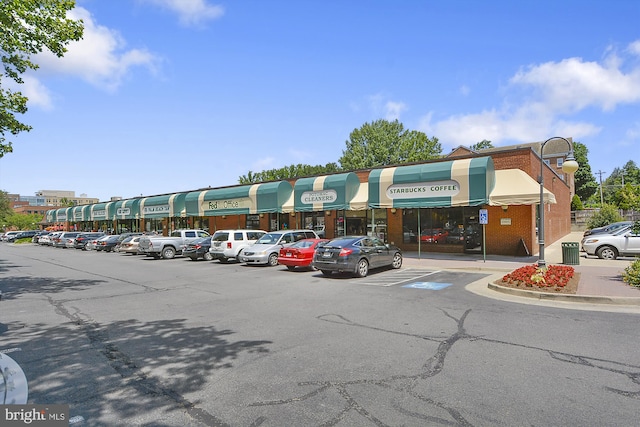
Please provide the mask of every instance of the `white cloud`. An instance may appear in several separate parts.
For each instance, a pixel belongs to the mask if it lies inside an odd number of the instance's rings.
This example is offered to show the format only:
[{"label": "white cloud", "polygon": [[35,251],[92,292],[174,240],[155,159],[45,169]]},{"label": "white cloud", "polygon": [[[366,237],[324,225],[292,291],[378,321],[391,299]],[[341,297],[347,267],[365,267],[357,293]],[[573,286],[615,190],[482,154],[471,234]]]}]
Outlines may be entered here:
[{"label": "white cloud", "polygon": [[180,24],[187,26],[196,26],[201,25],[206,21],[219,18],[224,15],[224,9],[222,6],[210,4],[205,0],[143,0],[149,3],[154,4],[178,14]]},{"label": "white cloud", "polygon": [[390,121],[399,120],[401,113],[407,110],[406,104],[399,102],[391,101],[387,101],[385,105],[386,115],[385,113],[385,118]]},{"label": "white cloud", "polygon": [[634,55],[640,56],[640,40],[637,40],[633,42],[628,46],[628,51],[632,53]]},{"label": "white cloud", "polygon": [[74,19],[82,19],[84,23],[84,32],[83,39],[69,44],[68,49],[63,58],[59,58],[49,52],[44,52],[35,59],[41,68],[39,72],[69,75],[78,77],[98,87],[108,90],[115,90],[120,86],[123,80],[133,67],[142,66],[154,71],[159,59],[145,49],[125,49],[126,43],[118,32],[96,23],[89,12],[85,9],[77,7],[69,15]]},{"label": "white cloud", "polygon": [[[452,116],[433,123],[433,113],[429,113],[420,122],[421,130],[438,137],[442,144],[451,148],[461,145],[467,146],[483,139],[491,140],[496,146],[503,142],[528,142],[545,139],[550,135],[567,135],[576,139],[596,135],[602,130],[600,126],[577,118],[577,114],[586,109],[595,107],[608,112],[623,104],[640,103],[640,69],[635,62],[631,67],[611,48],[601,62],[586,62],[579,58],[573,58],[531,66],[515,74],[506,88],[504,106],[476,113]],[[640,54],[640,40],[629,45],[628,51]]]},{"label": "white cloud", "polygon": [[391,121],[396,120],[400,120],[401,113],[408,110],[407,106],[404,102],[390,100],[387,96],[381,93],[376,94],[368,97],[369,107],[376,119],[383,117],[387,120]]},{"label": "white cloud", "polygon": [[16,84],[11,86],[12,90],[19,91],[28,98],[28,106],[37,106],[43,109],[48,110],[52,109],[53,104],[50,91],[37,79],[29,75],[22,76],[23,84],[19,86]]}]

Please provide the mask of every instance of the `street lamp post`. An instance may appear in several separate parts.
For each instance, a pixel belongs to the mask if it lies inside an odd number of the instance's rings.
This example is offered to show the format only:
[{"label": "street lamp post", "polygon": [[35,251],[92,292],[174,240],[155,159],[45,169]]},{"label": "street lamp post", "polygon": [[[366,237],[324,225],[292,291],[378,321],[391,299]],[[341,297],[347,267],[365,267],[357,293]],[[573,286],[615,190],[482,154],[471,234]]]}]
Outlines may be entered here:
[{"label": "street lamp post", "polygon": [[571,142],[565,138],[561,137],[552,137],[543,142],[540,149],[540,177],[539,181],[540,185],[540,193],[539,208],[540,212],[539,217],[539,228],[538,232],[539,238],[539,254],[538,267],[546,267],[546,262],[544,258],[545,241],[544,240],[545,236],[544,215],[544,170],[543,151],[546,144],[551,141],[557,139],[565,140],[569,147],[569,151],[566,158],[563,162],[562,169],[566,174],[573,174],[577,170],[579,166],[574,157],[573,152],[573,147]]}]

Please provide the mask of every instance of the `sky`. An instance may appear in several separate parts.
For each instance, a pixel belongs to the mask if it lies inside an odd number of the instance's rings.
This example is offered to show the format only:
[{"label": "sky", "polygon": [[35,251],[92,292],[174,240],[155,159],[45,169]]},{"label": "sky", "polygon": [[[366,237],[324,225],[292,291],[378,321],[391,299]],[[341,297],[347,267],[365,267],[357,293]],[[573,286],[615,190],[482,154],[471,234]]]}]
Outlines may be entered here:
[{"label": "sky", "polygon": [[84,39],[70,44],[63,59],[46,52],[34,57],[40,68],[27,74],[19,90],[29,98],[28,112],[18,118],[34,128],[11,138],[14,150],[0,159],[0,190],[32,197],[38,190],[69,190],[105,201],[113,197],[131,198],[237,184],[240,175],[297,164],[322,165],[340,160],[351,131],[379,119],[399,120],[405,127],[439,139],[443,153],[488,139],[495,147],[546,140],[559,135],[586,144],[592,173],[603,172],[602,180],[631,160],[640,165],[640,2],[636,0],[497,0],[493,1],[369,0],[235,0],[78,0],[70,16],[84,20]]}]

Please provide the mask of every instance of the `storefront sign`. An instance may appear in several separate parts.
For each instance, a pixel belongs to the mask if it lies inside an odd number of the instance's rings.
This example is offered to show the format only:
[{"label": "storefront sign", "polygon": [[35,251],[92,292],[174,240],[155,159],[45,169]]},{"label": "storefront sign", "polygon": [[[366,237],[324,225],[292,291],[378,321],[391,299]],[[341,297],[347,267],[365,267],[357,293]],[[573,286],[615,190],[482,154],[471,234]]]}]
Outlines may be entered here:
[{"label": "storefront sign", "polygon": [[148,214],[167,214],[167,216],[170,212],[170,207],[167,203],[167,205],[149,206],[144,206],[143,209],[143,214],[147,215]]},{"label": "storefront sign", "polygon": [[248,198],[233,198],[235,199],[218,200],[206,201],[202,202],[201,209],[205,211],[216,211],[244,209],[250,209],[251,205],[251,200]]},{"label": "storefront sign", "polygon": [[78,211],[74,212],[74,220],[81,220],[83,216],[82,211]]},{"label": "storefront sign", "polygon": [[425,198],[448,197],[452,197],[458,194],[460,190],[460,184],[456,181],[449,180],[445,181],[440,181],[404,184],[395,184],[388,187],[386,191],[387,197],[391,199],[410,199]]},{"label": "storefront sign", "polygon": [[129,208],[118,208],[116,214],[119,216],[123,216],[132,214],[131,213],[131,209]]},{"label": "storefront sign", "polygon": [[303,192],[301,196],[301,201],[303,204],[326,203],[332,203],[336,201],[338,196],[336,190],[323,190],[321,191],[311,191]]},{"label": "storefront sign", "polygon": [[93,212],[93,217],[94,219],[100,217],[106,217],[106,210],[96,210],[94,211]]},{"label": "storefront sign", "polygon": [[59,221],[65,221],[67,220],[67,216],[65,212],[64,214],[58,214],[57,219]]}]

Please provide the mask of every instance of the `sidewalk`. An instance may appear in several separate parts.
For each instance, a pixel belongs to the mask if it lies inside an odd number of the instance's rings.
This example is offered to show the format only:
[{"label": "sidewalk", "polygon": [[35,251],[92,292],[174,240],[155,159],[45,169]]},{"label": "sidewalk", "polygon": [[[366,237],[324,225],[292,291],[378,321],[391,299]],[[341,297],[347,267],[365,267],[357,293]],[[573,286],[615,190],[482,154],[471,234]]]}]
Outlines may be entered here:
[{"label": "sidewalk", "polygon": [[[581,252],[580,265],[574,265],[575,270],[581,274],[581,278],[576,295],[558,294],[545,294],[491,286],[493,292],[504,292],[514,295],[545,299],[569,300],[575,302],[582,302],[633,305],[640,305],[640,289],[628,285],[622,281],[622,274],[627,266],[632,262],[634,258],[628,258],[613,260],[604,260],[593,257],[587,258],[585,253]],[[503,275],[524,265],[533,264],[538,261],[538,256],[514,257],[487,255],[485,260],[482,255],[468,254],[450,254],[426,252],[404,252],[404,266],[448,270],[482,271],[493,275],[484,281],[488,284],[498,279]],[[545,248],[545,259],[548,264],[562,264],[562,242],[581,242],[582,232],[573,232]]]}]

